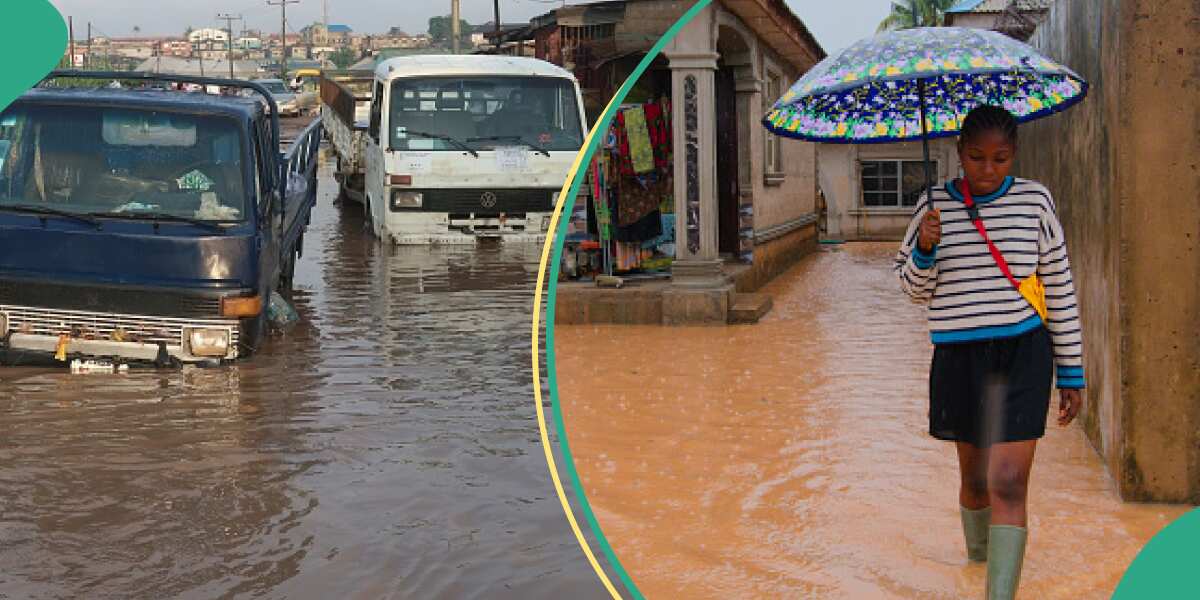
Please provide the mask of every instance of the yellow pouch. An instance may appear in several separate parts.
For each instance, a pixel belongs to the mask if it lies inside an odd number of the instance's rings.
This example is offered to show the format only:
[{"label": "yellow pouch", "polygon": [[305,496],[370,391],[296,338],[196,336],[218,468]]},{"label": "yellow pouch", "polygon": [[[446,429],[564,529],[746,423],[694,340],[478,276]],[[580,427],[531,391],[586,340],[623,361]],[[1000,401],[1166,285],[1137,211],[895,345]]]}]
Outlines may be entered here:
[{"label": "yellow pouch", "polygon": [[1019,293],[1031,304],[1042,320],[1044,324],[1047,319],[1047,311],[1044,286],[1035,273],[1020,282],[1018,289]]}]

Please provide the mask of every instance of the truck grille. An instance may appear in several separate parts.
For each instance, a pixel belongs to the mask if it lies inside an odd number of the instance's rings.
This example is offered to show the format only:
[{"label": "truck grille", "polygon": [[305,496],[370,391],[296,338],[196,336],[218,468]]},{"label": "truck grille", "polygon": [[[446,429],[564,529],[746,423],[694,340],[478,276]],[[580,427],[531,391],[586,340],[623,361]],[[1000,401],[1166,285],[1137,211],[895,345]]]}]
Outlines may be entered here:
[{"label": "truck grille", "polygon": [[0,305],[0,312],[7,314],[10,331],[30,335],[57,336],[65,333],[81,339],[112,340],[114,331],[122,329],[124,341],[147,343],[165,342],[168,346],[182,346],[184,327],[210,327],[231,329],[231,347],[236,347],[240,335],[237,320],[212,320],[186,319],[149,316],[112,314],[35,308],[5,305]]},{"label": "truck grille", "polygon": [[220,316],[220,298],[216,296],[199,296],[166,291],[79,285],[34,282],[0,281],[0,305],[32,306],[73,311],[85,311],[97,313],[123,313],[135,310],[141,314],[166,317],[205,318],[215,318]]},{"label": "truck grille", "polygon": [[[549,212],[553,210],[552,195],[555,190],[545,188],[499,189],[475,188],[453,189],[437,189],[415,190],[423,192],[423,211],[432,212],[461,213],[473,213],[478,217],[497,216],[501,213]],[[494,195],[494,203],[490,197],[485,201],[484,196],[489,192]]]}]

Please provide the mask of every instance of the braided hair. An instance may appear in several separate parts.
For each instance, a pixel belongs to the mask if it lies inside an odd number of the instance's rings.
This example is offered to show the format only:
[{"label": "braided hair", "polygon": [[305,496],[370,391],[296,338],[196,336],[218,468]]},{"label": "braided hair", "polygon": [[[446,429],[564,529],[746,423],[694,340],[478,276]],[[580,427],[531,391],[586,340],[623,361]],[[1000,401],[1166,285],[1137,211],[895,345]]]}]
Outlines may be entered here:
[{"label": "braided hair", "polygon": [[1015,146],[1017,141],[1017,122],[1014,116],[1007,110],[999,106],[983,104],[976,107],[969,111],[963,122],[960,133],[960,144],[987,131],[996,131],[1005,137],[1007,141]]}]

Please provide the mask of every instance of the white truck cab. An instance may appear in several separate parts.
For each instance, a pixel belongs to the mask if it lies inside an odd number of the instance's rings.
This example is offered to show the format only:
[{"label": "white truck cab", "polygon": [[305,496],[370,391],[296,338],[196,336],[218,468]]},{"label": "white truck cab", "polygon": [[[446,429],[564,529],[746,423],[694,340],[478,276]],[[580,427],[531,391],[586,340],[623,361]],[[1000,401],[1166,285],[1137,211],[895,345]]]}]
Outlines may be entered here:
[{"label": "white truck cab", "polygon": [[400,244],[471,243],[484,236],[522,242],[543,242],[558,192],[586,134],[580,88],[572,74],[550,63],[532,58],[482,55],[423,55],[386,60],[376,67],[367,131],[362,144],[366,207],[376,234]]}]

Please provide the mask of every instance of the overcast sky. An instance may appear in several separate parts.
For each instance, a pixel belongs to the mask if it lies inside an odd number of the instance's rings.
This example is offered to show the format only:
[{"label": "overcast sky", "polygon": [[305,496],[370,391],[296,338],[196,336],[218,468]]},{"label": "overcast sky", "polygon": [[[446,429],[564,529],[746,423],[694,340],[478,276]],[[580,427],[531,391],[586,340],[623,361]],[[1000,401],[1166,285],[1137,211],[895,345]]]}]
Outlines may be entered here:
[{"label": "overcast sky", "polygon": [[[279,6],[268,6],[265,0],[50,0],[65,16],[74,16],[76,39],[85,38],[87,22],[92,22],[94,34],[120,37],[133,35],[133,27],[138,26],[144,35],[179,35],[189,26],[196,28],[225,25],[215,19],[217,13],[243,14],[246,28],[278,31],[280,23]],[[841,49],[856,39],[870,35],[889,10],[890,0],[786,0],[792,9],[806,24],[827,51]],[[360,32],[377,34],[397,25],[409,33],[426,32],[429,17],[450,13],[450,0],[328,0],[331,23],[343,23]],[[562,4],[554,0],[500,0],[502,22],[525,22]],[[297,4],[287,6],[290,30],[296,31],[308,24],[321,20],[322,0],[302,0]],[[462,17],[475,25],[492,21],[493,0],[461,0]]]}]

